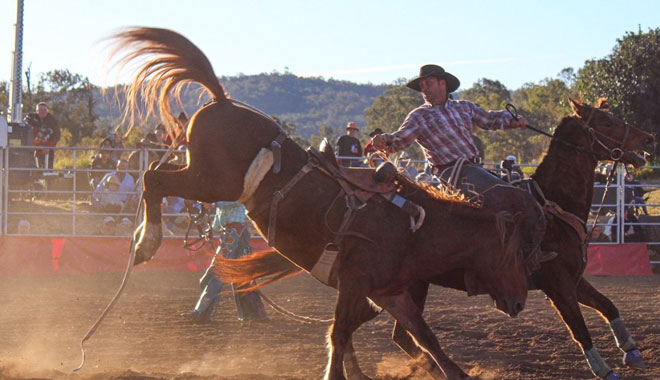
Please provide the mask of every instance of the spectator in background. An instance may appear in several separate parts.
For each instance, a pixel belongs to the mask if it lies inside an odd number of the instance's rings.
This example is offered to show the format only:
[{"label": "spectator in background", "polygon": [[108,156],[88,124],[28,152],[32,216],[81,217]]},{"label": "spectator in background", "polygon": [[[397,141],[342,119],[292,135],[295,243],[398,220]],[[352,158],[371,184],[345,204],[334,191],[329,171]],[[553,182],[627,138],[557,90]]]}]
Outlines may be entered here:
[{"label": "spectator in background", "polygon": [[589,236],[588,241],[596,243],[597,242],[611,242],[610,238],[606,235],[603,233],[603,229],[602,226],[594,226],[591,232],[588,236]]},{"label": "spectator in background", "polygon": [[94,156],[90,164],[89,181],[92,190],[95,190],[98,186],[102,178],[116,167],[116,162],[113,162],[111,158],[111,152],[106,149],[111,147],[111,141],[107,138],[102,141],[98,154]]},{"label": "spectator in background", "polygon": [[106,176],[104,180],[98,184],[92,195],[92,206],[97,212],[112,213],[119,213],[124,205],[119,191],[121,184],[116,176],[109,175],[111,176]]},{"label": "spectator in background", "polygon": [[[155,134],[150,132],[145,135],[136,146],[141,150],[134,151],[129,155],[128,162],[128,167],[130,171],[137,171],[141,170],[140,161],[141,154],[148,154],[147,162],[149,163],[158,159],[158,155],[154,151],[150,150],[158,146],[157,143],[157,138]],[[149,167],[143,167],[142,170],[145,170]]]},{"label": "spectator in background", "polygon": [[[373,146],[372,142],[373,141],[369,140],[364,147],[364,155],[367,156],[371,153],[375,152],[376,150]],[[383,133],[382,129],[378,128],[375,128],[368,136],[373,137],[378,134],[382,134]]]},{"label": "spectator in background", "polygon": [[[112,148],[117,149],[124,149],[124,145],[122,139],[122,138],[118,133],[114,132],[112,132],[107,135],[106,139],[110,140],[112,144]],[[115,150],[111,151],[111,158],[113,162],[117,162],[121,157],[123,152],[122,150]]]},{"label": "spectator in background", "polygon": [[411,179],[416,179],[418,172],[417,168],[412,164],[409,154],[405,151],[402,151],[398,159],[396,164],[398,171],[404,174]]},{"label": "spectator in background", "polygon": [[[349,122],[345,128],[347,132],[346,134],[339,137],[336,143],[337,147],[337,155],[341,157],[362,157],[362,149],[361,142],[358,140],[359,128],[356,122]],[[361,166],[358,160],[352,159],[340,159],[341,165],[347,167],[357,167]]]},{"label": "spectator in background", "polygon": [[[44,147],[55,147],[61,136],[61,132],[56,119],[49,111],[47,104],[43,102],[39,102],[36,107],[36,112],[27,114],[25,118],[26,123],[32,127],[34,135],[33,145]],[[52,169],[54,161],[54,150],[45,148],[37,148],[34,152],[36,167],[44,169]]]},{"label": "spectator in background", "polygon": [[178,214],[182,213],[185,207],[185,203],[184,199],[179,197],[170,196],[164,198],[162,203],[163,223],[163,230],[170,235],[175,235],[176,228],[183,225],[186,221],[186,217],[178,215],[166,215],[169,214]]},{"label": "spectator in background", "polygon": [[509,155],[500,163],[501,175],[502,179],[510,183],[517,181],[519,181],[525,177],[520,167],[517,162],[517,157],[514,155]]},{"label": "spectator in background", "polygon": [[116,177],[120,184],[119,192],[122,193],[120,196],[123,203],[126,204],[127,200],[131,194],[127,194],[135,191],[135,181],[131,174],[128,171],[128,161],[124,159],[117,160],[116,170],[112,172],[108,173],[101,179],[100,183],[105,183],[108,179],[108,177],[112,176]]},{"label": "spectator in background", "polygon": [[115,235],[116,231],[116,223],[115,219],[111,216],[106,216],[108,217],[105,217],[101,225],[99,230],[99,234],[104,235]]},{"label": "spectator in background", "polygon": [[641,208],[645,215],[648,215],[648,212],[644,197],[646,190],[644,190],[639,181],[635,179],[632,173],[628,172],[625,177],[625,182],[626,186],[630,185],[632,192],[634,202],[636,208]]}]

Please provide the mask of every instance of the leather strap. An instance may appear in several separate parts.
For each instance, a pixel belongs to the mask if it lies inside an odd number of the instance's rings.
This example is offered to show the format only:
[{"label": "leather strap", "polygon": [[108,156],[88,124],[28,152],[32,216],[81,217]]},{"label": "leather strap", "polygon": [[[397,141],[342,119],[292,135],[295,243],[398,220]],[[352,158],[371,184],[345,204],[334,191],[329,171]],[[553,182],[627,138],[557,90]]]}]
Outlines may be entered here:
[{"label": "leather strap", "polygon": [[308,173],[314,168],[318,166],[318,162],[310,159],[296,174],[296,175],[289,180],[285,186],[273,193],[273,197],[271,202],[269,218],[268,235],[267,237],[269,246],[273,247],[275,243],[277,216],[277,208],[279,203],[292,188]]}]

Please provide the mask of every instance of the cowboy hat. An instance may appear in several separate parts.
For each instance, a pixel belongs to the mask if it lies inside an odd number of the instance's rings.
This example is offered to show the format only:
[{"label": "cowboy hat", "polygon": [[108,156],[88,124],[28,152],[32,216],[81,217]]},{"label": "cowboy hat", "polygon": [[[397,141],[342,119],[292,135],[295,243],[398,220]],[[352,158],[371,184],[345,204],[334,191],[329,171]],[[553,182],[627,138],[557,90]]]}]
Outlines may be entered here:
[{"label": "cowboy hat", "polygon": [[421,92],[421,89],[419,84],[420,80],[427,77],[434,76],[445,80],[446,82],[447,93],[451,93],[455,91],[460,85],[460,81],[453,75],[447,72],[441,67],[437,65],[429,64],[421,67],[419,72],[419,76],[408,83],[406,86],[416,91]]},{"label": "cowboy hat", "polygon": [[369,136],[372,137],[373,137],[378,134],[382,134],[383,133],[382,129],[378,128],[375,128],[370,134],[369,132]]}]

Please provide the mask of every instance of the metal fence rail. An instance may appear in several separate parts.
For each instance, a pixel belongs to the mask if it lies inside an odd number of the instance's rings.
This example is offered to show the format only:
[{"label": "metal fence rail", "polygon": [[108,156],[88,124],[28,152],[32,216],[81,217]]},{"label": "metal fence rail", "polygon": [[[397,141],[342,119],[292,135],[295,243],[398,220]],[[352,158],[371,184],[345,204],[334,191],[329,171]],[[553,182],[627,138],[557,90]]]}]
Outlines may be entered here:
[{"label": "metal fence rail", "polygon": [[[108,216],[114,217],[118,223],[125,219],[132,224],[135,211],[133,206],[114,213],[102,212],[94,209],[91,205],[93,190],[88,183],[89,174],[96,172],[89,168],[90,157],[99,149],[85,147],[67,148],[61,147],[55,148],[57,157],[67,159],[57,161],[68,163],[55,169],[40,169],[28,160],[18,161],[14,157],[30,157],[35,147],[29,146],[10,146],[0,151],[0,167],[2,171],[0,178],[0,188],[2,192],[0,207],[0,235],[54,236],[107,236],[100,232],[98,228]],[[602,207],[615,211],[607,215],[601,215],[597,223],[598,227],[614,229],[616,237],[612,242],[601,242],[597,244],[626,244],[626,230],[635,226],[660,229],[660,220],[642,223],[626,221],[624,217],[624,210],[630,207],[641,207],[637,202],[626,202],[624,194],[632,188],[641,186],[648,190],[658,188],[660,184],[643,183],[639,185],[626,185],[624,179],[625,173],[623,169],[619,168],[614,182],[609,190],[616,193],[616,202],[606,203]],[[145,149],[109,149],[121,152],[122,158],[126,158],[130,153],[137,151],[139,155],[139,167],[125,172],[135,178],[137,184],[148,164],[149,151]],[[168,221],[183,221],[188,216],[184,211],[177,213],[164,213],[163,217]],[[414,166],[419,173],[423,173],[426,161],[410,160],[409,164]],[[645,205],[651,214],[660,215],[660,204],[649,203]],[[19,231],[18,225],[21,220],[27,220],[32,227],[31,232]],[[169,236],[182,237],[185,231],[178,223],[171,223],[179,225]],[[653,250],[657,245],[660,252],[660,240],[654,239],[646,242]],[[497,171],[499,166],[495,163],[483,163],[486,168]],[[132,197],[139,196],[138,186],[134,191],[122,193]],[[117,231],[118,235],[130,236],[132,228],[128,228],[124,231]],[[163,155],[166,150],[149,150]],[[520,167],[534,167],[534,165],[521,164]],[[592,209],[597,209],[600,205],[594,204]],[[660,167],[649,166],[654,171]],[[605,186],[596,184],[596,188]]]}]

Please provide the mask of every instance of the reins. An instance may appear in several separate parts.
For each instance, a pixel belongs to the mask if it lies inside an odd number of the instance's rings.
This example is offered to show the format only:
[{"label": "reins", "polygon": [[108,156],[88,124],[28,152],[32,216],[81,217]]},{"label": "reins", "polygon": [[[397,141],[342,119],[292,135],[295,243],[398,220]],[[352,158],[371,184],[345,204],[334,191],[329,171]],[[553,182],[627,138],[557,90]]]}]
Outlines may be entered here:
[{"label": "reins", "polygon": [[[82,339],[80,345],[82,357],[80,365],[77,368],[73,369],[73,373],[79,371],[83,366],[85,362],[85,353],[83,344],[93,336],[100,325],[107,315],[117,302],[124,289],[133,270],[135,257],[135,249],[136,239],[134,234],[131,241],[131,246],[128,264],[121,283],[120,286],[110,302],[103,311],[97,320]],[[136,224],[142,214],[144,205],[143,198],[143,190],[140,191],[140,200],[138,208],[136,212]],[[155,169],[161,166],[174,150],[174,141],[165,154],[162,156]],[[139,225],[136,229],[139,229]]]},{"label": "reins", "polygon": [[[590,149],[572,143],[563,139],[550,134],[537,128],[527,125],[526,128],[538,133],[544,135],[569,147],[580,152],[591,154],[595,158],[596,153],[593,148],[594,144],[597,143],[610,154],[610,159],[615,163],[607,178],[605,189],[603,193],[601,201],[587,238],[583,243],[583,259],[585,263],[587,259],[586,250],[590,239],[600,216],[605,198],[612,183],[617,166],[624,154],[623,148],[629,136],[630,127],[627,123],[623,139],[620,141],[600,132],[596,131],[590,124],[592,118],[594,113],[594,107],[592,107],[586,121],[578,119],[581,123],[582,128],[588,133],[591,139],[591,144]],[[512,117],[517,120],[519,116],[516,107],[512,104],[508,103],[505,107]],[[606,145],[598,136],[598,135],[620,145],[619,147],[611,148]]]},{"label": "reins", "polygon": [[[628,138],[630,126],[626,124],[626,128],[623,140],[619,141],[596,130],[592,127],[589,124],[594,114],[594,107],[592,107],[586,122],[581,119],[578,119],[582,124],[583,129],[591,136],[591,145],[590,149],[572,143],[559,137],[553,135],[532,126],[528,125],[525,128],[548,137],[564,145],[580,152],[587,153],[594,155],[597,153],[593,150],[594,143],[597,143],[610,154],[610,159],[614,161],[618,161],[622,158],[624,153],[623,148]],[[519,117],[516,107],[509,102],[505,107],[512,117],[517,120]],[[606,145],[598,136],[598,135],[620,145],[619,147],[611,148]]]}]

